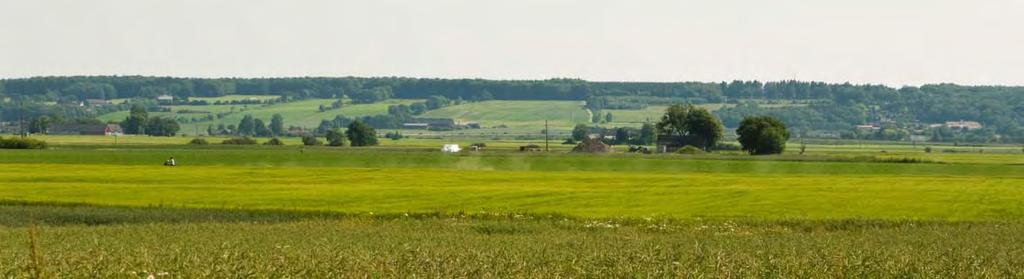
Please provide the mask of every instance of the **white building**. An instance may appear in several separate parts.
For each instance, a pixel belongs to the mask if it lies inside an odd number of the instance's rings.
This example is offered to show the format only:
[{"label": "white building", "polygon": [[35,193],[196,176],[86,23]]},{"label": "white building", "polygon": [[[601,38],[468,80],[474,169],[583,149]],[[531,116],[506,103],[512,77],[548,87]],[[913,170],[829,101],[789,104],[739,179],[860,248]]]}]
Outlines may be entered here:
[{"label": "white building", "polygon": [[978,122],[974,121],[967,121],[962,120],[958,121],[954,121],[946,122],[945,126],[951,129],[958,130],[972,130],[981,129],[982,125]]},{"label": "white building", "polygon": [[447,153],[457,153],[461,151],[460,145],[456,144],[444,144],[442,147],[441,151]]}]

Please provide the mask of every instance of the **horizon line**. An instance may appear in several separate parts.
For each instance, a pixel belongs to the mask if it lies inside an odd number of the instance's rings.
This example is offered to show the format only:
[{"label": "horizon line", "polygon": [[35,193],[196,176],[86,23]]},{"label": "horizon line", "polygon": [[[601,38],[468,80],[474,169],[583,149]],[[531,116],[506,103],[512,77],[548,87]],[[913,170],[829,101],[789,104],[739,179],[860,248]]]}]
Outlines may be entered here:
[{"label": "horizon line", "polygon": [[893,85],[879,82],[837,81],[812,80],[808,79],[736,79],[711,81],[713,80],[677,80],[673,81],[665,80],[621,80],[599,79],[588,79],[576,77],[521,78],[460,77],[417,76],[413,75],[367,75],[363,76],[355,75],[288,75],[266,76],[205,76],[171,75],[123,74],[73,74],[69,75],[42,75],[20,76],[0,76],[0,81],[16,80],[38,78],[113,77],[171,78],[188,79],[276,79],[299,78],[355,78],[370,79],[377,78],[447,80],[472,80],[495,81],[539,81],[562,80],[576,80],[597,83],[682,83],[728,83],[736,81],[745,82],[760,82],[764,83],[793,81],[798,82],[812,82],[823,83],[832,85],[845,84],[860,86],[884,86],[893,88],[912,87],[920,87],[930,85],[950,85],[974,87],[1024,87],[1024,83],[1018,84],[994,84],[947,82],[929,82],[914,84]]}]

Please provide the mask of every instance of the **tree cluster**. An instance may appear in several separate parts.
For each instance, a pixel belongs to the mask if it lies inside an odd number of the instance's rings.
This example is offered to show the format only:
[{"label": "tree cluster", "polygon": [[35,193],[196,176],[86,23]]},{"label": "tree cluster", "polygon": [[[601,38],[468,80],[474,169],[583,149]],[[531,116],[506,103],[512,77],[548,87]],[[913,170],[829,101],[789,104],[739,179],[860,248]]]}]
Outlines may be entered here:
[{"label": "tree cluster", "polygon": [[243,136],[272,137],[280,136],[285,134],[284,121],[283,117],[279,114],[274,114],[269,124],[265,123],[262,119],[255,118],[251,115],[247,114],[242,118],[237,127],[236,134]]},{"label": "tree cluster", "polygon": [[706,109],[690,105],[680,105],[676,104],[669,107],[666,112],[656,126],[657,130],[660,134],[687,137],[694,139],[693,143],[695,146],[704,150],[709,150],[715,147],[717,143],[723,136],[724,127],[717,117],[712,114]]},{"label": "tree cluster", "polygon": [[142,105],[134,105],[130,110],[127,118],[121,122],[122,131],[127,134],[142,134],[154,136],[175,136],[180,129],[180,124],[172,118],[158,117],[149,117],[147,110]]}]

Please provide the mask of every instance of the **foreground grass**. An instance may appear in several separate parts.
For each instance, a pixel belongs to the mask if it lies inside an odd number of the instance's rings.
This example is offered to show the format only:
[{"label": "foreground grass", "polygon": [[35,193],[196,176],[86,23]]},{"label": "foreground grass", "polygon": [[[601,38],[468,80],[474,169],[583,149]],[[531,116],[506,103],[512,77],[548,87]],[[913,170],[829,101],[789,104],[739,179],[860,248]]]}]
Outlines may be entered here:
[{"label": "foreground grass", "polygon": [[1024,181],[1021,177],[932,175],[926,176],[844,174],[773,174],[742,172],[691,172],[511,171],[446,169],[261,166],[182,166],[171,168],[158,166],[28,164],[4,164],[0,176],[0,197],[11,200],[75,202],[109,205],[167,205],[214,208],[325,210],[356,213],[453,212],[523,212],[605,218],[662,216],[675,218],[842,219],[1016,220],[1024,218]]},{"label": "foreground grass", "polygon": [[1019,233],[1024,227],[1019,223],[951,223],[892,221],[699,221],[536,218],[532,216],[464,217],[443,215],[371,217],[308,215],[302,213],[207,210],[117,208],[7,204],[0,207],[0,277],[145,277],[363,277],[787,277],[960,277],[987,278],[1024,276],[1024,246]]}]

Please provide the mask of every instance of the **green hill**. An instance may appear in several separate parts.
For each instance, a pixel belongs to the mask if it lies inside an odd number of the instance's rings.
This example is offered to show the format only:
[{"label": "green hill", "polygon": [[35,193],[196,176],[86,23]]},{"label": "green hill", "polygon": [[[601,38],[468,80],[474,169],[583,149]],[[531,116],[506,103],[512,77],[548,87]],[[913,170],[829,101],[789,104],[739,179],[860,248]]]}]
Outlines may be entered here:
[{"label": "green hill", "polygon": [[[183,125],[198,125],[202,126],[223,124],[227,125],[232,124],[237,125],[246,114],[250,114],[257,118],[269,121],[274,114],[280,114],[284,117],[286,126],[316,127],[322,119],[331,119],[338,115],[342,115],[346,117],[355,117],[369,115],[386,114],[388,106],[398,104],[409,104],[419,101],[407,99],[393,99],[371,104],[347,104],[339,109],[320,112],[318,106],[323,105],[329,106],[336,99],[311,99],[285,103],[266,105],[241,105],[169,106],[173,112],[150,112],[150,116],[154,116],[182,118],[202,118],[209,114],[232,112],[222,118],[211,121],[202,121],[190,123],[183,123]],[[97,118],[103,121],[119,121],[124,119],[129,115],[126,110],[102,115]]]}]

